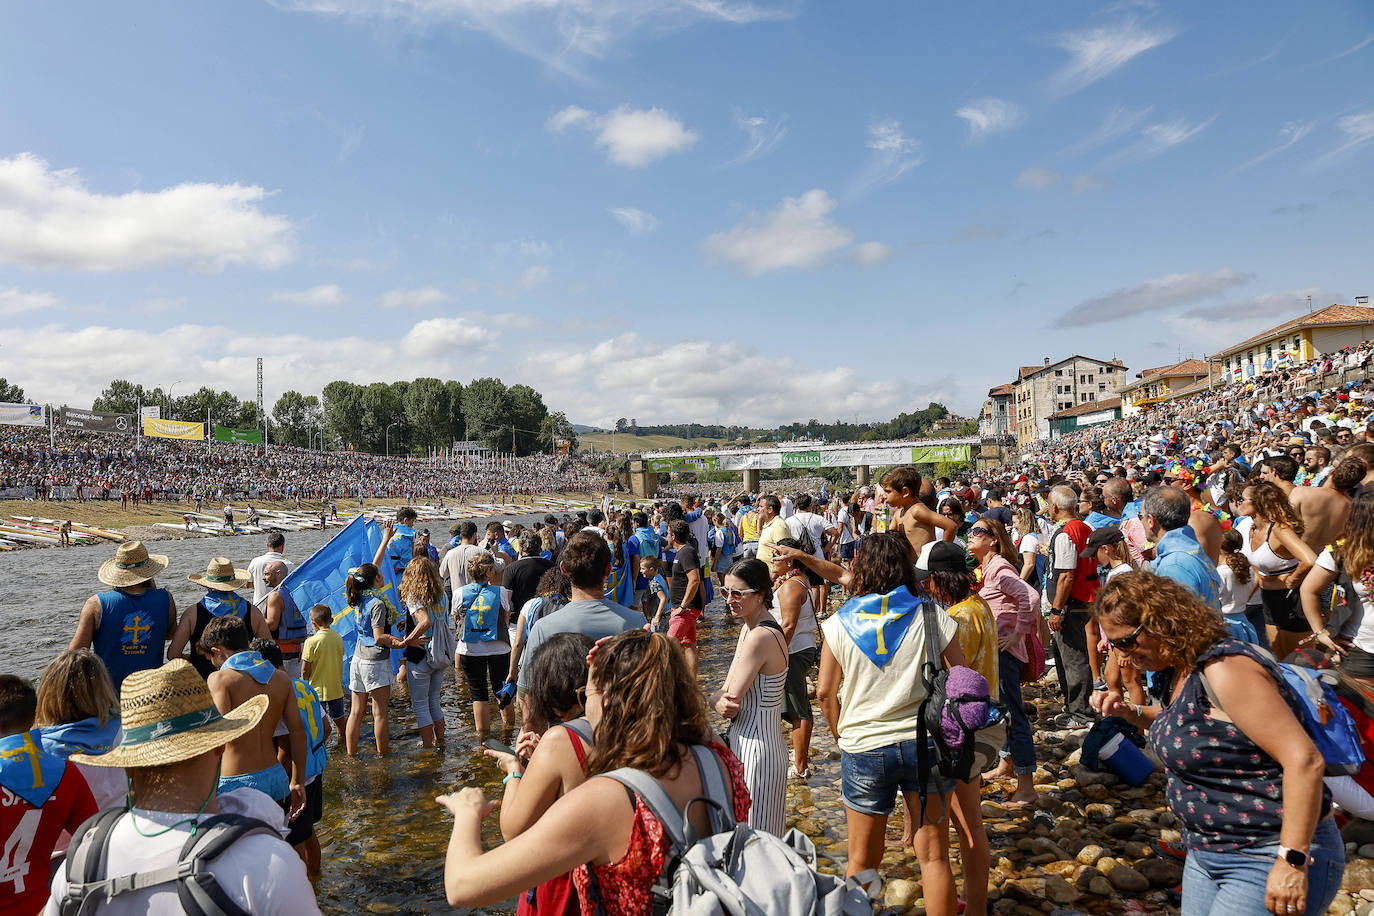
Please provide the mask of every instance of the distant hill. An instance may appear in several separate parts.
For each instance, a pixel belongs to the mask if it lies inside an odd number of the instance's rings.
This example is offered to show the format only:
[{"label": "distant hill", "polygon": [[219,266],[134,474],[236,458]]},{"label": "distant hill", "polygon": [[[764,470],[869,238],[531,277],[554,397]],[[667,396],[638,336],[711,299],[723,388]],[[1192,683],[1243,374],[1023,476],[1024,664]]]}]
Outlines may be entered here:
[{"label": "distant hill", "polygon": [[727,443],[722,439],[700,438],[688,439],[680,437],[661,435],[651,435],[635,436],[623,433],[614,434],[607,432],[583,433],[579,432],[579,445],[583,450],[594,449],[599,452],[614,450],[619,453],[626,453],[691,447],[700,448],[708,447],[712,442],[724,448]]},{"label": "distant hill", "polygon": [[572,424],[572,430],[579,435],[590,433],[597,433],[606,432],[603,429],[595,427],[577,424]]}]

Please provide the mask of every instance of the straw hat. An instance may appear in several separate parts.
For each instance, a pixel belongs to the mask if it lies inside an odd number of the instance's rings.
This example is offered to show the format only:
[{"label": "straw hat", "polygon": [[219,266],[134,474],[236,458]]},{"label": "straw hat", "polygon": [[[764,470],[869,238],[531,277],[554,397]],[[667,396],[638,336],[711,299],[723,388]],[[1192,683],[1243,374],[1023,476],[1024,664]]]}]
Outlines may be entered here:
[{"label": "straw hat", "polygon": [[141,541],[133,540],[120,544],[113,558],[104,562],[98,570],[97,577],[103,583],[117,588],[135,586],[153,579],[168,567],[168,557],[164,555],[150,555]]},{"label": "straw hat", "polygon": [[229,592],[242,588],[251,580],[251,576],[247,570],[235,568],[229,558],[215,557],[210,561],[204,574],[188,574],[188,580],[207,589]]},{"label": "straw hat", "polygon": [[205,682],[185,659],[175,659],[161,667],[134,672],[125,679],[121,687],[122,741],[116,748],[103,755],[71,755],[72,762],[93,766],[138,768],[167,765],[191,759],[221,746],[245,734],[260,722],[270,702],[266,695],[255,696],[227,713],[219,714]]}]

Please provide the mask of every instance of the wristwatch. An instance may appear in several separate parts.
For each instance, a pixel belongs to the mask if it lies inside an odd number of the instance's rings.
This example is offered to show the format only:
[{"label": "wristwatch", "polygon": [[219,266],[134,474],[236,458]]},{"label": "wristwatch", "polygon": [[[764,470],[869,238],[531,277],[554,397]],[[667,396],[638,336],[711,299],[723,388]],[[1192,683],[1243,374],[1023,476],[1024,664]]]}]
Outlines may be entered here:
[{"label": "wristwatch", "polygon": [[1306,868],[1310,858],[1308,853],[1303,851],[1279,845],[1277,857],[1295,868]]}]

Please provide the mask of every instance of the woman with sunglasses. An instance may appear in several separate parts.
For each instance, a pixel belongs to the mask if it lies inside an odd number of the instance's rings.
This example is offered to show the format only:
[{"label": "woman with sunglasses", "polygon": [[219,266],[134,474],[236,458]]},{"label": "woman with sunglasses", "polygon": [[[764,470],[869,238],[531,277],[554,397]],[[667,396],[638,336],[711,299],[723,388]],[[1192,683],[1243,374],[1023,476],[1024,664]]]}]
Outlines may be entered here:
[{"label": "woman with sunglasses", "polygon": [[951,496],[946,498],[939,504],[938,513],[948,520],[945,529],[953,529],[956,533],[953,543],[966,550],[967,546],[965,535],[969,525],[963,504],[957,497]]},{"label": "woman with sunglasses", "polygon": [[781,625],[771,616],[772,582],[767,563],[748,558],[735,564],[726,574],[723,592],[729,612],[743,623],[723,689],[710,697],[710,706],[731,723],[728,734],[730,750],[739,758],[752,802],[748,819],[749,825],[781,837],[785,830],[786,778],[789,752],[781,730],[781,704],[788,671],[787,643]]},{"label": "woman with sunglasses", "polygon": [[1016,777],[1016,789],[1007,800],[1008,806],[1021,807],[1034,803],[1039,797],[1033,786],[1037,760],[1032,730],[1023,705],[1020,680],[1022,670],[1030,661],[1031,642],[1028,637],[1039,628],[1040,617],[1037,598],[1003,553],[1015,553],[1005,529],[996,520],[984,518],[973,524],[969,531],[969,549],[979,563],[982,579],[979,595],[991,609],[997,628],[997,662],[1000,699],[1007,707],[1010,719],[1007,738],[999,754],[999,765],[985,774],[987,780]]},{"label": "woman with sunglasses", "polygon": [[1245,484],[1237,510],[1246,517],[1237,527],[1243,537],[1242,551],[1254,572],[1258,574],[1261,600],[1265,610],[1267,635],[1275,655],[1280,659],[1285,659],[1311,630],[1300,607],[1299,586],[1316,562],[1316,554],[1301,538],[1305,527],[1281,489],[1275,484],[1265,480]]},{"label": "woman with sunglasses", "polygon": [[1301,704],[1270,657],[1249,644],[1231,638],[1223,620],[1188,589],[1174,581],[1144,571],[1122,574],[1103,587],[1093,610],[1113,646],[1145,669],[1159,673],[1155,686],[1165,700],[1162,706],[1141,706],[1114,699],[1104,713],[1120,715],[1144,729],[1167,774],[1166,800],[1182,825],[1187,856],[1182,887],[1182,916],[1222,913],[1271,913],[1277,916],[1314,916],[1325,913],[1339,888],[1344,868],[1344,847],[1330,814],[1330,794],[1323,784],[1324,762],[1301,723]]}]

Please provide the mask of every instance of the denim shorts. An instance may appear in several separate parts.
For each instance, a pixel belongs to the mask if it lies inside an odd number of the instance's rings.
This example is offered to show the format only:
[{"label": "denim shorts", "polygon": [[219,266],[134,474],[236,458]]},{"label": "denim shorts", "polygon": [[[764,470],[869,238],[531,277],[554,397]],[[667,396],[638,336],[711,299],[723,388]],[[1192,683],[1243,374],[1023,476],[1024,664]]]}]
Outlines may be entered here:
[{"label": "denim shorts", "polygon": [[[842,795],[845,806],[858,812],[873,815],[889,815],[893,809],[898,792],[918,794],[922,788],[918,773],[916,740],[907,740],[869,751],[841,754]],[[946,795],[953,791],[956,780],[944,778],[934,767],[935,753],[932,745],[928,758],[932,770],[927,781],[927,795]]]},{"label": "denim shorts", "polygon": [[322,701],[323,708],[327,716],[332,719],[339,719],[344,717],[347,712],[344,697],[339,697],[332,700]]}]

